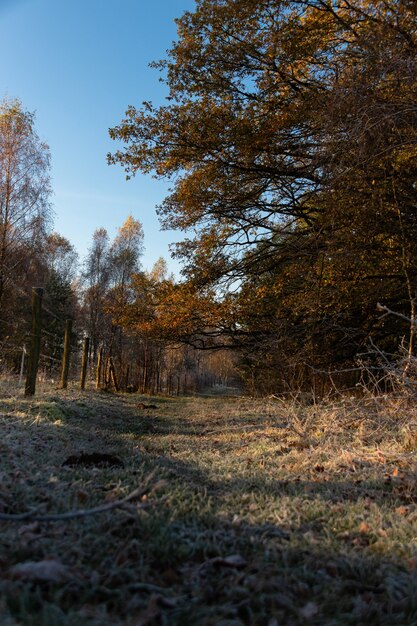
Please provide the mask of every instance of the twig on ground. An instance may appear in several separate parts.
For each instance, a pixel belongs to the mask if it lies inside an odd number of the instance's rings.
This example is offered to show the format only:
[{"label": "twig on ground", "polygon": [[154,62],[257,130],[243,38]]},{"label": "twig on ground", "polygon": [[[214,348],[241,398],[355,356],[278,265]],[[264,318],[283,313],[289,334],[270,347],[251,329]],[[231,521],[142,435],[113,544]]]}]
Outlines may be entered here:
[{"label": "twig on ground", "polygon": [[123,498],[119,500],[88,509],[81,509],[58,514],[48,514],[42,515],[36,514],[36,510],[29,511],[21,514],[8,514],[0,513],[0,521],[34,521],[45,522],[60,521],[78,518],[97,514],[116,509],[122,509],[127,503],[141,498],[149,493],[158,489],[164,484],[164,481],[158,481],[154,486],[149,485],[139,487]]}]

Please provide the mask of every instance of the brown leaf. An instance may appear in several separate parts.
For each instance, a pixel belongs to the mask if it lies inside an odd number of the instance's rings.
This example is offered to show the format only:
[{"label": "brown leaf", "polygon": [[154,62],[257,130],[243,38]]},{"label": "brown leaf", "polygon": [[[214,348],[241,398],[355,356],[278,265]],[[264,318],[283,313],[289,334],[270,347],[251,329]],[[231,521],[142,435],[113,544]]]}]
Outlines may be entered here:
[{"label": "brown leaf", "polygon": [[406,559],[406,562],[408,569],[414,571],[416,568],[417,570],[417,557],[415,556],[408,559]]},{"label": "brown leaf", "polygon": [[56,583],[57,584],[69,582],[70,580],[74,580],[74,576],[71,573],[69,568],[60,562],[53,560],[43,560],[45,561],[33,562],[28,562],[17,564],[9,569],[9,576],[13,579],[19,579],[40,582]]},{"label": "brown leaf", "polygon": [[106,493],[105,498],[105,502],[112,502],[118,500],[121,496],[120,489],[116,487],[116,488]]},{"label": "brown leaf", "polygon": [[82,503],[86,502],[86,501],[88,498],[88,494],[86,491],[82,490],[78,490],[76,494],[78,501]]},{"label": "brown leaf", "polygon": [[359,532],[362,533],[369,533],[371,529],[371,528],[366,522],[362,521],[359,526]]},{"label": "brown leaf", "polygon": [[170,586],[176,584],[180,579],[179,573],[173,568],[167,568],[161,575],[161,579],[162,579],[164,583]]},{"label": "brown leaf", "polygon": [[402,516],[406,516],[407,515],[409,511],[409,507],[403,505],[396,508],[395,509],[395,513],[398,515]]}]

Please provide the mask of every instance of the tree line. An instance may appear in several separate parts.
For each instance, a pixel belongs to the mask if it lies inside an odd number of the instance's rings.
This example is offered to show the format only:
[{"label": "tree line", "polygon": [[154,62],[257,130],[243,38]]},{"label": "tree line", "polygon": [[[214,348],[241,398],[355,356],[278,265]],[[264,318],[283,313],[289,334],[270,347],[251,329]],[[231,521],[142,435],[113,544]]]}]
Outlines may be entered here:
[{"label": "tree line", "polygon": [[161,257],[150,271],[144,271],[141,264],[144,236],[141,223],[129,215],[112,241],[104,228],[99,228],[94,232],[88,253],[81,263],[73,245],[66,238],[52,230],[52,211],[50,203],[50,156],[48,146],[40,140],[35,130],[33,114],[27,112],[19,100],[4,100],[0,106],[0,368],[2,374],[18,374],[27,360],[31,339],[31,293],[34,286],[42,289],[42,321],[39,376],[59,384],[63,359],[65,330],[69,319],[72,323],[72,377],[78,379],[84,337],[89,337],[88,368],[90,372],[90,380],[102,388],[156,393],[161,392],[176,394],[211,386],[230,376],[231,368],[229,357],[210,356],[203,358],[190,348],[179,344],[173,337],[165,340],[145,332],[139,332],[126,319],[126,308],[138,305],[150,315],[152,303],[146,294],[158,284],[174,284],[174,278],[168,275],[166,263]]},{"label": "tree line", "polygon": [[[345,387],[357,383],[359,361],[377,369],[382,355],[403,361],[404,369],[415,354],[417,275],[416,168],[417,90],[417,14],[414,0],[197,0],[195,11],[186,12],[177,22],[179,35],[166,60],[156,64],[170,93],[166,103],[158,107],[146,101],[139,109],[130,105],[123,120],[109,132],[119,145],[108,161],[122,165],[130,176],[139,171],[170,180],[172,190],[159,209],[162,225],[185,232],[175,252],[184,262],[184,281],[169,298],[181,302],[183,317],[166,322],[185,340],[200,348],[221,341],[239,351],[241,370],[254,389],[279,391],[293,387],[324,389],[331,378]],[[407,317],[383,316],[377,309],[378,302]],[[193,297],[182,300],[185,291]]]},{"label": "tree line", "polygon": [[[122,165],[129,177],[140,171],[170,181],[171,191],[158,210],[163,227],[182,231],[184,236],[174,252],[183,262],[182,280],[174,281],[161,259],[151,271],[143,271],[140,264],[143,235],[140,224],[130,216],[111,243],[105,230],[97,229],[79,281],[81,299],[71,291],[71,244],[48,232],[48,177],[34,176],[38,202],[23,209],[22,230],[0,257],[0,306],[18,312],[19,292],[2,300],[2,291],[15,288],[6,278],[33,259],[31,269],[49,283],[55,310],[72,305],[82,321],[81,327],[91,339],[91,359],[96,359],[101,348],[113,358],[119,378],[141,390],[180,392],[204,370],[216,376],[221,364],[228,377],[238,375],[251,391],[278,393],[296,388],[322,393],[330,382],[347,387],[357,383],[361,367],[382,368],[381,358],[399,361],[405,372],[415,357],[417,278],[416,164],[417,158],[417,11],[413,0],[197,0],[195,9],[177,19],[178,37],[165,60],[155,64],[167,86],[168,98],[160,107],[146,101],[140,108],[129,106],[124,119],[109,132],[118,145],[108,163]],[[30,246],[45,236],[44,257],[30,255]],[[49,155],[43,146],[39,169],[47,168]],[[33,118],[22,112],[34,143]],[[10,233],[2,204],[2,233]],[[381,315],[378,303],[400,315]],[[7,173],[2,173],[2,185],[7,185]]]}]

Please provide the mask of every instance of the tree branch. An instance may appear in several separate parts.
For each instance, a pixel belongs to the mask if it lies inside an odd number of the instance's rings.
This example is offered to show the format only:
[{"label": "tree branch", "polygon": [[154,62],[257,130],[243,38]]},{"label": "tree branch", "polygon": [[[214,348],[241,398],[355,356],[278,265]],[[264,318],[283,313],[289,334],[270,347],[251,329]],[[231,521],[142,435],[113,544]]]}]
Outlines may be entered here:
[{"label": "tree branch", "polygon": [[123,498],[119,500],[88,509],[81,509],[67,512],[60,514],[52,514],[38,515],[34,510],[19,514],[8,514],[0,513],[0,521],[36,521],[45,522],[60,521],[84,517],[101,513],[116,509],[122,509],[128,503],[140,499],[145,495],[162,487],[165,481],[159,481],[153,486],[143,486],[139,487]]}]

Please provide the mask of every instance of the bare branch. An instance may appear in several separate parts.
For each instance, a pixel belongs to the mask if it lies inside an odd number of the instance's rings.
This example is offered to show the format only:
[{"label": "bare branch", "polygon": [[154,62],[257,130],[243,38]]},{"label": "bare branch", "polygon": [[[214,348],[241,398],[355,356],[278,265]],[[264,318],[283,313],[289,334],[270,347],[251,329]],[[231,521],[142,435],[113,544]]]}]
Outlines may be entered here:
[{"label": "bare branch", "polygon": [[148,493],[153,492],[165,485],[164,481],[158,481],[154,486],[148,485],[139,487],[123,498],[119,500],[88,509],[81,509],[59,514],[52,514],[38,515],[34,510],[19,514],[8,514],[0,513],[0,521],[12,521],[16,522],[23,521],[34,521],[45,522],[60,521],[84,517],[110,511],[116,509],[122,509],[127,504],[135,500],[139,500]]},{"label": "bare branch", "polygon": [[400,318],[410,323],[417,325],[417,320],[413,320],[409,317],[405,315],[390,309],[384,305],[378,303],[376,307],[378,311],[384,312],[386,314],[390,314]]}]

